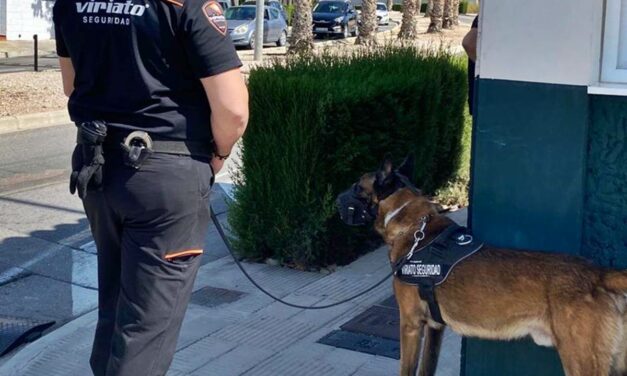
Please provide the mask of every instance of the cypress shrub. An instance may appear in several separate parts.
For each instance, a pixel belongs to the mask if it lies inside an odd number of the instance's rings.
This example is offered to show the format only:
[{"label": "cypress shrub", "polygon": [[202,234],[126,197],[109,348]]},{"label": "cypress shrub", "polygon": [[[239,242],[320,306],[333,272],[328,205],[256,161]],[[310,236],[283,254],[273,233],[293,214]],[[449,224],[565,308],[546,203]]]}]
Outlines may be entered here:
[{"label": "cypress shrub", "polygon": [[312,56],[292,58],[286,62],[252,70],[249,79],[251,122],[242,141],[241,165],[235,180],[235,200],[229,212],[229,220],[235,236],[234,243],[241,256],[258,259],[273,257],[284,263],[303,268],[316,267],[333,263],[344,264],[353,260],[373,239],[371,230],[350,228],[339,221],[334,202],[337,194],[346,189],[364,173],[377,169],[385,153],[390,152],[399,160],[412,150],[416,156],[416,184],[426,192],[433,192],[446,184],[456,171],[460,161],[466,93],[466,75],[464,61],[443,51],[427,52],[415,48],[387,47],[371,52],[359,52],[349,56]]}]

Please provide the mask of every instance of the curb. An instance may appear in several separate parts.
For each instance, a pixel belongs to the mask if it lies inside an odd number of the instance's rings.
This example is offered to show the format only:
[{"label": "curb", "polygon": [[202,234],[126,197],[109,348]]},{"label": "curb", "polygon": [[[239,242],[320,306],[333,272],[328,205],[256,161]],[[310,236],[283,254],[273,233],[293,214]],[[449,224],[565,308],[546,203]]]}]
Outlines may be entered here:
[{"label": "curb", "polygon": [[71,123],[67,110],[61,110],[57,111],[53,111],[49,112],[20,115],[0,118],[0,134],[1,134],[34,129],[54,126],[67,123]]}]

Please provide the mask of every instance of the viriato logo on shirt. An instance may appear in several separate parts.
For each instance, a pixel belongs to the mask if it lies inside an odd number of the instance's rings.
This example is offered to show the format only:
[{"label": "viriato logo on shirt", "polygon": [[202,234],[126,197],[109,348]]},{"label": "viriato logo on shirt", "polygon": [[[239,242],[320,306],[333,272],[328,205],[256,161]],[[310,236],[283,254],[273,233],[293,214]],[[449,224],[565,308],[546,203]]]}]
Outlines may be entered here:
[{"label": "viriato logo on shirt", "polygon": [[114,2],[113,0],[105,1],[96,1],[92,0],[83,2],[76,2],[76,10],[78,14],[85,14],[83,17],[83,23],[92,24],[128,25],[130,25],[130,16],[136,16],[142,17],[149,5],[138,4],[134,4],[133,1],[119,2]]}]

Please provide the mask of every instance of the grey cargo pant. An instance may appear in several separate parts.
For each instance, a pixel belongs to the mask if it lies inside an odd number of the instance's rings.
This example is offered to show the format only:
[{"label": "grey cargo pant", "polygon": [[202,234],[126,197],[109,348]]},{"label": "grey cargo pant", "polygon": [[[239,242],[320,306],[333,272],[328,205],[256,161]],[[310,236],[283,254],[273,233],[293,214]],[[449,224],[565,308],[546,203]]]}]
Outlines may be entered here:
[{"label": "grey cargo pant", "polygon": [[108,150],[105,155],[103,191],[89,191],[83,202],[97,248],[98,265],[99,307],[98,321],[90,361],[91,368],[96,376],[158,376],[165,375],[172,361],[185,312],[200,263],[210,219],[209,206],[209,193],[214,179],[208,157],[195,157],[155,153],[146,160],[138,171],[123,164],[121,150]]}]

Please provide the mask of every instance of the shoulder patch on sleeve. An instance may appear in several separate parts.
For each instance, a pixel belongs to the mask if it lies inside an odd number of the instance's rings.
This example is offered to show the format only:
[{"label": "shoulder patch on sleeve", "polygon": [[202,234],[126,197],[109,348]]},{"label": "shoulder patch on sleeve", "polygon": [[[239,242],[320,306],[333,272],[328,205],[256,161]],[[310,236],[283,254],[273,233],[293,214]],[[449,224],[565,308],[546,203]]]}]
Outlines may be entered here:
[{"label": "shoulder patch on sleeve", "polygon": [[161,0],[167,3],[175,5],[179,7],[183,7],[184,5],[185,0]]},{"label": "shoulder patch on sleeve", "polygon": [[222,7],[218,2],[214,0],[210,0],[205,3],[202,7],[202,11],[209,22],[217,31],[226,36],[227,24]]}]

